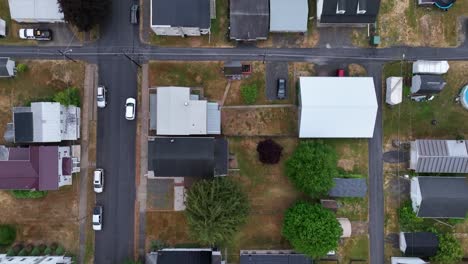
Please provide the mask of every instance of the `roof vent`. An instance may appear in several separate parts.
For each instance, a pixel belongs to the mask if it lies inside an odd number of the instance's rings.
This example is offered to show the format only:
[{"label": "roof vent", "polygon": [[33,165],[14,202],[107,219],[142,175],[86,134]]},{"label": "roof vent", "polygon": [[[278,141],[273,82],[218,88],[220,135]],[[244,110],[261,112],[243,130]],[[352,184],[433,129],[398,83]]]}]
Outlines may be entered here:
[{"label": "roof vent", "polygon": [[367,0],[358,0],[357,10],[357,14],[365,14],[367,10],[366,11],[367,7]]},{"label": "roof vent", "polygon": [[337,6],[336,13],[339,14],[345,14],[346,6],[346,0],[338,0],[337,2]]},{"label": "roof vent", "polygon": [[184,102],[184,106],[188,106],[190,104],[188,102]]}]

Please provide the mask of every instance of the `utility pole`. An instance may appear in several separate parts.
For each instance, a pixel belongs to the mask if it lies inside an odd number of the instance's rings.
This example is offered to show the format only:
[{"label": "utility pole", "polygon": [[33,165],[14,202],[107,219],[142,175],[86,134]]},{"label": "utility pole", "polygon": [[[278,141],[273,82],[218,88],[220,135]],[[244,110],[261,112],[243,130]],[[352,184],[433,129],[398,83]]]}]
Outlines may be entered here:
[{"label": "utility pole", "polygon": [[124,52],[123,55],[131,61],[140,68],[143,67],[141,65],[128,55]]},{"label": "utility pole", "polygon": [[67,53],[72,51],[72,49],[70,49],[65,51],[57,50],[61,55],[62,55],[68,59],[74,62],[78,62],[72,58],[68,55],[67,54]]}]

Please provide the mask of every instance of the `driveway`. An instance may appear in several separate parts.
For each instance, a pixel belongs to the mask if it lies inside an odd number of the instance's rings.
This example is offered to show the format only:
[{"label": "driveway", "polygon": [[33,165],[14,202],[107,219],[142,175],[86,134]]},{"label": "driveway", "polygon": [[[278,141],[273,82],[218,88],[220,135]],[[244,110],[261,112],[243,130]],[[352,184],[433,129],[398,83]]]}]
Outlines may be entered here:
[{"label": "driveway", "polygon": [[[266,67],[266,96],[268,100],[277,100],[277,83],[278,79],[285,79],[287,83],[285,84],[289,84],[288,79],[288,62],[267,62]],[[287,85],[286,88],[286,99],[288,98],[288,94],[290,87]]]},{"label": "driveway", "polygon": [[75,47],[82,46],[81,41],[76,37],[74,33],[70,28],[69,24],[65,23],[43,23],[39,24],[22,24],[22,28],[28,28],[51,29],[53,38],[52,41],[37,41],[39,46],[54,46],[71,47]]}]

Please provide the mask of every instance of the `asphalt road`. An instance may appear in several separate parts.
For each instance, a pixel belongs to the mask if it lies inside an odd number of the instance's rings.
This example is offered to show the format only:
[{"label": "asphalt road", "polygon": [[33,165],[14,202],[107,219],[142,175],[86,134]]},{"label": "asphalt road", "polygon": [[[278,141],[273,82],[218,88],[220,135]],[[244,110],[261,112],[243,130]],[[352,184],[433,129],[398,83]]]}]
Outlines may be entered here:
[{"label": "asphalt road", "polygon": [[[105,109],[98,109],[97,146],[97,167],[104,168],[105,172],[105,185],[103,194],[97,195],[97,203],[103,206],[103,230],[95,234],[95,252],[94,263],[101,264],[119,264],[128,259],[133,259],[134,251],[135,162],[136,156],[135,146],[136,138],[136,121],[127,121],[124,116],[124,106],[126,98],[131,97],[137,98],[137,66],[124,56],[116,56],[98,57],[94,56],[99,68],[99,83],[106,85],[108,92],[107,97],[108,103]],[[126,0],[112,3],[110,15],[101,27],[101,35],[96,50],[105,50],[111,45],[129,46],[138,40],[138,27],[130,24],[128,18],[132,1]]]}]

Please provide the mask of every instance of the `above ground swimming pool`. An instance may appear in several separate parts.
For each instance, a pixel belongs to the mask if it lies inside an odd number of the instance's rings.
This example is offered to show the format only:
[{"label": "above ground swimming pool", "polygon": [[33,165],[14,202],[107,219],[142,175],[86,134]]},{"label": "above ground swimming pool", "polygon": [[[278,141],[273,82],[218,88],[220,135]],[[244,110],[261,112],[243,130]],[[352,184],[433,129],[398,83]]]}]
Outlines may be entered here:
[{"label": "above ground swimming pool", "polygon": [[462,89],[460,95],[460,100],[463,107],[467,110],[468,110],[468,84],[463,88]]}]

